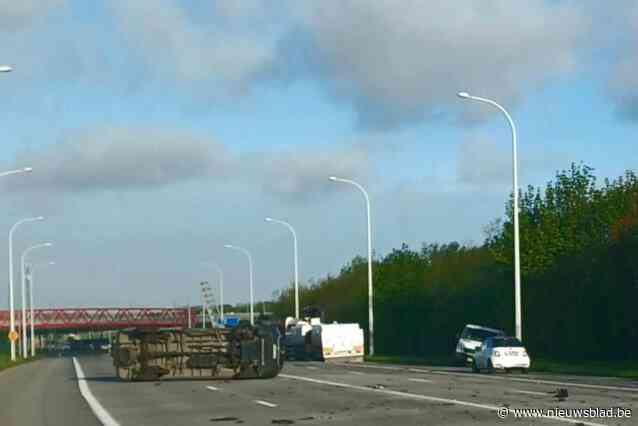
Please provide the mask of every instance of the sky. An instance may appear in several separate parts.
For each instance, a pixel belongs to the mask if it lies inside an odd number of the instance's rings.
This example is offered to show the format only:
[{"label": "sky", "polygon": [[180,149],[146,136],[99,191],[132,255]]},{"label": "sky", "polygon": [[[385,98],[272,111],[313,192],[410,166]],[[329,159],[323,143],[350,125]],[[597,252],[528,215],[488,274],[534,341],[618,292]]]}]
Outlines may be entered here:
[{"label": "sky", "polygon": [[[300,276],[303,283],[336,273],[356,255],[366,255],[365,203],[355,187],[328,181],[331,174],[360,182],[370,193],[374,252],[380,257],[405,243],[416,249],[426,242],[481,244],[485,225],[502,216],[512,183],[510,130],[504,116],[490,106],[457,98],[459,90],[492,99],[507,107],[519,129],[519,186],[542,185],[573,162],[591,165],[599,177],[615,177],[638,164],[634,144],[638,131],[638,2],[619,0],[610,5],[592,0],[460,0],[445,3],[437,0],[207,1],[150,0],[89,2],[77,0],[0,0],[0,63],[12,65],[14,72],[0,74],[1,113],[0,166],[4,171],[31,165],[34,172],[0,178],[0,229],[7,231],[21,218],[43,215],[46,220],[22,225],[14,233],[15,269],[19,271],[19,254],[30,245],[52,240],[54,246],[32,251],[36,305],[44,307],[169,306],[200,303],[199,282],[206,280],[217,286],[216,263],[224,270],[226,303],[248,301],[248,262],[242,254],[222,247],[234,243],[251,251],[254,262],[256,300],[268,298],[292,280],[292,236],[285,227],[264,221],[266,215],[292,223],[299,237]],[[8,247],[6,242],[0,272],[8,285]],[[0,306],[7,306],[7,292],[0,292]]]}]

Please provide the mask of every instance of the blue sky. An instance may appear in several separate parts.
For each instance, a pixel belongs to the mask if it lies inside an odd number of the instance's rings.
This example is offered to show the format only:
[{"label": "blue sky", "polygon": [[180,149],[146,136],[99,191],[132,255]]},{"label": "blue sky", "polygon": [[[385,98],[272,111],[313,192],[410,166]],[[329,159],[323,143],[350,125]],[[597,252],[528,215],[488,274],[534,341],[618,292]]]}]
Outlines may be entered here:
[{"label": "blue sky", "polygon": [[[226,271],[228,302],[247,301],[246,261],[238,254],[222,248],[227,242],[247,247],[255,258],[256,297],[262,299],[288,283],[292,275],[291,240],[285,228],[262,222],[265,215],[289,220],[300,235],[300,270],[303,281],[335,273],[353,256],[365,253],[364,205],[360,194],[326,180],[331,173],[357,179],[368,188],[373,202],[374,249],[382,255],[405,242],[415,247],[434,241],[482,242],[484,225],[502,216],[511,183],[511,150],[508,125],[498,112],[454,96],[460,89],[497,100],[510,110],[519,128],[520,185],[541,185],[572,162],[586,162],[601,177],[614,177],[636,166],[634,143],[638,130],[638,63],[638,8],[633,1],[620,1],[613,10],[600,10],[596,2],[548,1],[463,0],[449,5],[434,1],[378,1],[269,2],[111,1],[102,3],[54,0],[10,3],[0,9],[0,62],[11,64],[16,71],[0,76],[2,98],[0,164],[4,169],[32,164],[34,173],[4,178],[0,230],[27,216],[45,214],[47,221],[22,227],[16,234],[16,251],[43,240],[53,240],[56,247],[33,254],[34,261],[56,260],[57,264],[37,273],[38,299],[43,306],[169,305],[198,302],[198,281],[215,281],[215,271],[201,262],[214,260]],[[0,273],[7,275],[6,262],[0,263]]]}]

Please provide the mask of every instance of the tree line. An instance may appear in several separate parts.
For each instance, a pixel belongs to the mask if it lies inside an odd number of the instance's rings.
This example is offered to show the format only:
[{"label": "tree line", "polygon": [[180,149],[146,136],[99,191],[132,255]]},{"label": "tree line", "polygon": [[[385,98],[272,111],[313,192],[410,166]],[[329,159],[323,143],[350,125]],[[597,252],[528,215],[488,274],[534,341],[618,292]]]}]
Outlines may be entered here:
[{"label": "tree line", "polygon": [[[634,360],[638,358],[638,261],[638,179],[630,170],[620,177],[599,183],[589,166],[572,164],[569,170],[560,171],[543,188],[531,186],[519,193],[519,212],[522,288],[523,339],[532,356],[569,360]],[[512,202],[512,196],[505,207],[505,217],[486,226],[486,239],[479,245],[424,243],[420,249],[412,249],[406,245],[374,260],[375,348],[378,354],[428,357],[452,355],[456,341],[455,337],[465,324],[471,323],[499,328],[514,335],[513,247]],[[300,290],[302,305],[322,306],[329,321],[358,322],[367,332],[367,260],[356,256],[336,275],[303,285]],[[281,318],[290,314],[294,299],[292,288],[288,287],[277,294],[272,310]]]}]

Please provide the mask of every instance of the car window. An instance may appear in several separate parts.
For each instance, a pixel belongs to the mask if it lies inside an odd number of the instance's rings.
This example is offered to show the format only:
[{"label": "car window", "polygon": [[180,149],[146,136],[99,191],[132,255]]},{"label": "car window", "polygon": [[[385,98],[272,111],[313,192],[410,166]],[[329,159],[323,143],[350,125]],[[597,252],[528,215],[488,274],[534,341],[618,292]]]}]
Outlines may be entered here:
[{"label": "car window", "polygon": [[491,337],[498,336],[500,333],[481,329],[466,328],[463,333],[461,337],[472,340],[480,341],[484,341],[486,338]]},{"label": "car window", "polygon": [[494,339],[493,340],[493,346],[496,347],[523,347],[523,344],[516,338],[496,338]]}]

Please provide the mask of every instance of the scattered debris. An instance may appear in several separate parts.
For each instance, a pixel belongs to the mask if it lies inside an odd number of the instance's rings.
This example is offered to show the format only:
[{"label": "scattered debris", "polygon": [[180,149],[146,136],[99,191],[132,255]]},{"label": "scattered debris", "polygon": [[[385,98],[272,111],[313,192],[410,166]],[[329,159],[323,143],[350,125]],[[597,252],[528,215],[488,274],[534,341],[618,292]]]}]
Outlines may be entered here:
[{"label": "scattered debris", "polygon": [[376,384],[374,385],[367,385],[367,387],[374,389],[385,389],[385,386],[381,384]]},{"label": "scattered debris", "polygon": [[307,416],[309,417],[306,417],[298,419],[298,420],[303,421],[309,420],[313,420],[316,418],[312,416]]},{"label": "scattered debris", "polygon": [[286,419],[273,419],[271,422],[271,424],[294,424],[295,422],[294,420]]},{"label": "scattered debris", "polygon": [[557,388],[554,392],[554,396],[557,398],[562,401],[563,400],[569,397],[567,388]]},{"label": "scattered debris", "polygon": [[225,417],[211,418],[210,421],[213,422],[218,422],[229,421],[233,421],[240,420],[236,417],[231,417],[227,416],[229,417]]}]

